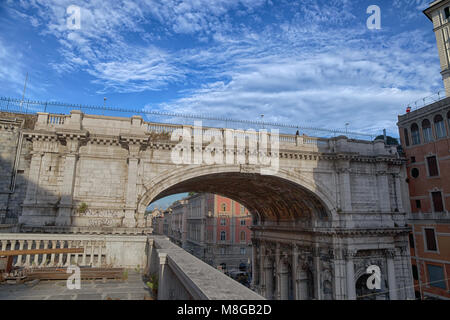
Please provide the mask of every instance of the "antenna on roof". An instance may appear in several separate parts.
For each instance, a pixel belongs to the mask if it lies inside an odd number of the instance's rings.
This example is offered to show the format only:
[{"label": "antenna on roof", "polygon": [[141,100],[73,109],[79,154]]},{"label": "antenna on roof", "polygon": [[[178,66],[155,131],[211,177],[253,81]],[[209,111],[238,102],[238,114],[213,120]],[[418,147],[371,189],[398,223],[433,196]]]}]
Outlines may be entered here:
[{"label": "antenna on roof", "polygon": [[20,110],[21,110],[23,105],[25,93],[28,79],[28,71],[26,74],[26,78],[25,80],[23,92],[22,99],[20,105]]}]

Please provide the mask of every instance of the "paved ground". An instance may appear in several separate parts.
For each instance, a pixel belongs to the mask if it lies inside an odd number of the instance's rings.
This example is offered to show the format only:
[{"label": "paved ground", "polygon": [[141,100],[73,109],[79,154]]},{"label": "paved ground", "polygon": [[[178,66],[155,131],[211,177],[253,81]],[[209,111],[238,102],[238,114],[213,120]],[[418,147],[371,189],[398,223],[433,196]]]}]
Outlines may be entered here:
[{"label": "paved ground", "polygon": [[0,300],[111,300],[144,300],[144,297],[151,297],[152,295],[149,289],[143,280],[141,275],[133,270],[128,270],[128,280],[93,280],[81,281],[81,289],[68,290],[66,286],[66,281],[41,281],[35,285],[29,284],[0,284]]}]

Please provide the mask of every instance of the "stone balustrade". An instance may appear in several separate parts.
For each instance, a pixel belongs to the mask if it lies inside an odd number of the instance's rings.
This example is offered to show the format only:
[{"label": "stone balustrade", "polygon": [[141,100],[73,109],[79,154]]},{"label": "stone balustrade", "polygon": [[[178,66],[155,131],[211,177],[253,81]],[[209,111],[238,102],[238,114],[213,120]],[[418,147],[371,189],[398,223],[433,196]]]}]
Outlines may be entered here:
[{"label": "stone balustrade", "polygon": [[27,267],[62,267],[71,265],[101,267],[131,267],[144,266],[145,262],[144,254],[147,240],[147,236],[91,235],[65,234],[37,234],[15,233],[0,233],[0,256],[2,251],[15,250],[53,249],[64,248],[84,248],[84,253],[46,254],[21,255],[14,258],[14,266]]},{"label": "stone balustrade", "polygon": [[173,243],[166,237],[150,235],[129,236],[117,235],[53,234],[17,233],[0,233],[0,257],[2,251],[15,250],[44,249],[71,248],[84,248],[83,253],[21,255],[14,258],[14,266],[30,268],[51,267],[66,267],[70,265],[101,267],[143,268],[148,275],[157,275],[158,281],[158,299],[165,300],[191,299],[198,300],[215,300],[219,299],[228,300],[259,300],[264,298],[209,265],[198,259]]},{"label": "stone balustrade", "polygon": [[158,276],[158,300],[165,300],[259,300],[265,299],[263,297],[230,278],[218,270],[205,263],[174,244],[167,238],[162,236],[153,236],[149,238],[147,272]]}]

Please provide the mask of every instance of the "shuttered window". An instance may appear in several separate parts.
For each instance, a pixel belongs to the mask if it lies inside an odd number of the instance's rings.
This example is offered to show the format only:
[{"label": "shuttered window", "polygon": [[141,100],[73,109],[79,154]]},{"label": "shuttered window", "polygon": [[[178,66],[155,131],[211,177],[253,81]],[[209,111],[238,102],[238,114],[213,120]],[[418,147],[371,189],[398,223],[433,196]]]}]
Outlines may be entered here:
[{"label": "shuttered window", "polygon": [[427,161],[429,174],[430,177],[438,176],[439,174],[437,162],[437,160],[436,156],[430,156],[432,157],[427,157]]},{"label": "shuttered window", "polygon": [[433,202],[434,212],[444,212],[443,201],[442,197],[442,193],[439,191],[437,192],[432,192],[432,198]]}]

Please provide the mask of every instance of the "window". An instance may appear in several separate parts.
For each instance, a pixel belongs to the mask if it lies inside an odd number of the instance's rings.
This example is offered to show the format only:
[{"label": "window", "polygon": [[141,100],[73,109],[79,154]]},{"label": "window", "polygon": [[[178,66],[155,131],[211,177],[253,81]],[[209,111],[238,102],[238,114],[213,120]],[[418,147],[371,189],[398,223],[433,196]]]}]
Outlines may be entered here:
[{"label": "window", "polygon": [[441,115],[437,115],[434,119],[434,123],[436,135],[437,140],[438,139],[446,137],[446,130],[444,120]]},{"label": "window", "polygon": [[240,234],[240,241],[245,241],[246,239],[246,235],[245,231],[242,231]]},{"label": "window", "polygon": [[432,177],[439,176],[438,166],[437,164],[437,160],[436,156],[429,156],[431,157],[427,157],[428,171],[429,176]]},{"label": "window", "polygon": [[411,158],[411,163],[415,163],[416,162],[416,158],[417,157],[413,156]]},{"label": "window", "polygon": [[240,219],[240,224],[241,226],[245,226],[246,224],[246,220],[242,219],[241,221]]},{"label": "window", "polygon": [[447,122],[449,129],[450,127],[450,110],[447,114]]},{"label": "window", "polygon": [[420,144],[420,134],[418,125],[415,123],[411,126],[412,144],[415,145]]},{"label": "window", "polygon": [[426,229],[428,228],[424,229],[425,233],[426,242],[427,250],[430,251],[437,251],[437,247],[434,229]]},{"label": "window", "polygon": [[413,278],[414,280],[418,280],[418,270],[416,265],[412,265],[412,270]]},{"label": "window", "polygon": [[222,207],[222,211],[226,211],[226,204],[224,203],[220,206]]},{"label": "window", "polygon": [[434,212],[444,212],[444,208],[443,204],[442,193],[439,191],[435,192],[432,192],[432,197]]},{"label": "window", "polygon": [[417,209],[421,209],[421,200],[415,200],[416,207]]},{"label": "window", "polygon": [[220,253],[221,255],[225,255],[226,254],[226,250],[225,247],[221,247],[220,249]]},{"label": "window", "polygon": [[425,143],[429,142],[433,140],[432,130],[430,121],[428,119],[424,119],[426,120],[423,120],[422,125],[423,138]]},{"label": "window", "polygon": [[406,128],[404,128],[404,137],[405,145],[408,146],[410,145],[409,135],[408,133],[408,129]]},{"label": "window", "polygon": [[419,169],[417,168],[412,168],[411,171],[411,176],[414,178],[418,178],[419,174]]},{"label": "window", "polygon": [[220,235],[220,239],[221,241],[225,241],[226,239],[226,232],[225,231],[221,231]]},{"label": "window", "polygon": [[223,226],[227,225],[226,224],[226,219],[225,218],[221,218],[220,220],[220,224]]},{"label": "window", "polygon": [[412,233],[410,233],[409,236],[409,240],[410,248],[415,248],[414,237]]},{"label": "window", "polygon": [[246,253],[246,248],[240,248],[240,253],[241,255],[245,255]]},{"label": "window", "polygon": [[443,268],[441,266],[429,265],[427,264],[428,275],[428,279],[430,286],[443,289],[445,290],[446,288],[444,272]]},{"label": "window", "polygon": [[446,20],[447,19],[450,17],[450,7],[446,7],[444,10],[444,14]]}]

